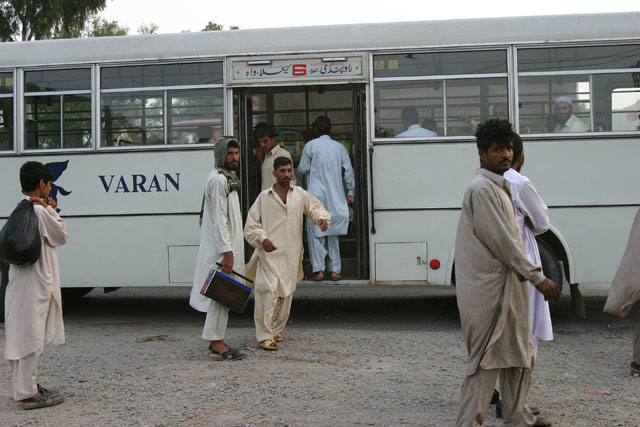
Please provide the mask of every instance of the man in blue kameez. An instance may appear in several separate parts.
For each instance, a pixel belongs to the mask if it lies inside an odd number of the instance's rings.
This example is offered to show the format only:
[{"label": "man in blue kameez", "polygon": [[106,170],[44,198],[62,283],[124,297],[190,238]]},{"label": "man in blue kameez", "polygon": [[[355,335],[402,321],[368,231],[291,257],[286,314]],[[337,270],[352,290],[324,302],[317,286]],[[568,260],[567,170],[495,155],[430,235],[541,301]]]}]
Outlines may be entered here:
[{"label": "man in blue kameez", "polygon": [[332,221],[330,227],[324,232],[307,221],[307,234],[313,275],[313,279],[317,281],[324,280],[325,258],[329,256],[328,266],[331,280],[341,280],[341,262],[338,236],[347,234],[349,219],[349,210],[348,205],[354,201],[355,183],[353,169],[346,149],[341,143],[331,138],[331,120],[326,116],[319,116],[313,125],[317,138],[309,141],[304,147],[297,171],[307,176],[307,190],[322,203],[331,214]]}]

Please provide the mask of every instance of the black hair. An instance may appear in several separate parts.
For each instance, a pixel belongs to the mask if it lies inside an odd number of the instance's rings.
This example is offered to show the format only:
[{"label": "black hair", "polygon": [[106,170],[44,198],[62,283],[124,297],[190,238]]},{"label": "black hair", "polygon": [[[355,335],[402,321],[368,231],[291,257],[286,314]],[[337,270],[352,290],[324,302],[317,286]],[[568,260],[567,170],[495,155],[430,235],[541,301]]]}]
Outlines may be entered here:
[{"label": "black hair", "polygon": [[514,162],[519,158],[523,151],[523,142],[520,136],[516,132],[513,141],[513,162]]},{"label": "black hair", "polygon": [[331,131],[331,122],[328,116],[318,116],[314,122],[313,126],[318,136],[329,135]]},{"label": "black hair", "polygon": [[419,122],[419,115],[416,108],[414,107],[405,107],[401,112],[401,119],[405,121],[411,125],[416,124]]},{"label": "black hair", "polygon": [[20,176],[20,181],[23,192],[31,192],[37,188],[40,180],[44,180],[45,184],[53,180],[53,174],[49,168],[41,163],[36,161],[27,161],[21,166],[19,174]]},{"label": "black hair", "polygon": [[292,165],[292,160],[286,157],[277,157],[274,161],[274,171],[277,171],[279,167],[288,165]]},{"label": "black hair", "polygon": [[274,126],[265,122],[260,122],[255,126],[253,134],[256,141],[264,137],[273,138],[276,136],[276,130]]},{"label": "black hair", "polygon": [[235,148],[240,149],[240,146],[238,141],[234,139],[230,139],[227,143],[227,149],[230,148]]},{"label": "black hair", "polygon": [[502,119],[490,119],[478,125],[475,135],[477,142],[477,148],[488,152],[490,146],[494,143],[498,144],[500,146],[507,146],[512,144],[517,134],[513,130],[511,124],[508,120]]}]

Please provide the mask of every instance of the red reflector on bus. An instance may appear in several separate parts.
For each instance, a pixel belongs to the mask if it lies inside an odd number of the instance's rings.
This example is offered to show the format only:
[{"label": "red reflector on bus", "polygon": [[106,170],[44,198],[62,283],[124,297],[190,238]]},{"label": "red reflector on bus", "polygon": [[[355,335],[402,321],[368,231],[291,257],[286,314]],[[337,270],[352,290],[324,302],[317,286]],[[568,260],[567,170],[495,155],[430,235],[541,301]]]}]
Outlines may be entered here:
[{"label": "red reflector on bus", "polygon": [[436,259],[432,259],[434,260],[431,260],[429,266],[430,264],[431,269],[437,270],[436,269],[440,268],[440,261]]}]

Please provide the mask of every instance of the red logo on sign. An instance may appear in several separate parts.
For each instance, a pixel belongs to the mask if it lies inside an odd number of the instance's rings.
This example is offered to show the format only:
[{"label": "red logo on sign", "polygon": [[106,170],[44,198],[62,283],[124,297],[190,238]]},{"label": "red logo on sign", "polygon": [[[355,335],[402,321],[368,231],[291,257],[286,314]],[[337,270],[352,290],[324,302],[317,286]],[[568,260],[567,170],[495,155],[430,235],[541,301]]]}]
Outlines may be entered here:
[{"label": "red logo on sign", "polygon": [[295,76],[305,76],[306,74],[306,64],[294,64],[292,68],[292,75]]}]

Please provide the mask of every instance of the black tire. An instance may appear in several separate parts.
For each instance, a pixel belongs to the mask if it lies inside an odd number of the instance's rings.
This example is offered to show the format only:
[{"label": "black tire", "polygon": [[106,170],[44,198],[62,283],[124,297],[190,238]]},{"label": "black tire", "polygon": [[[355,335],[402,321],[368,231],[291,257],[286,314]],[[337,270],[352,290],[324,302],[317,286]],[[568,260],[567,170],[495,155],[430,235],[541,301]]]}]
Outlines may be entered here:
[{"label": "black tire", "polygon": [[86,295],[95,288],[89,287],[82,287],[80,288],[61,288],[63,301],[66,299],[77,299],[82,297]]},{"label": "black tire", "polygon": [[[537,240],[540,256],[543,272],[546,277],[554,281],[558,286],[561,292],[563,285],[563,273],[558,256],[548,243],[538,237]],[[558,300],[552,299],[548,301],[550,309],[552,312]]]},{"label": "black tire", "polygon": [[3,262],[0,262],[0,270],[1,274],[0,279],[0,321],[4,322],[4,305],[6,288],[8,284],[8,279],[9,265]]}]

